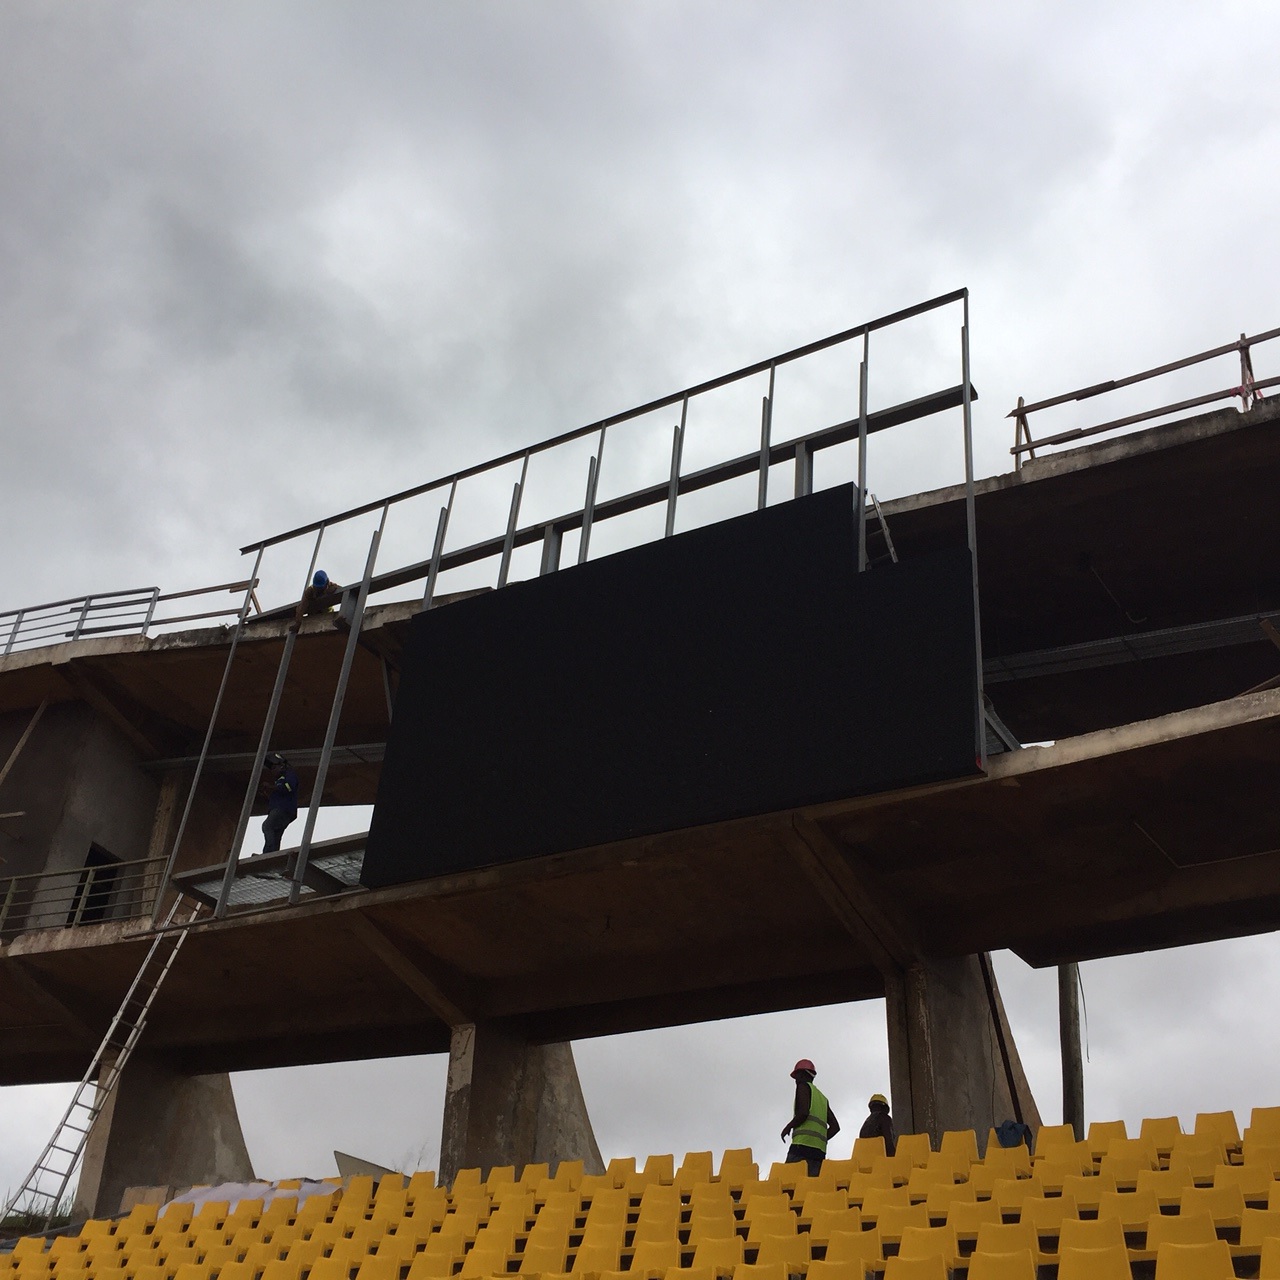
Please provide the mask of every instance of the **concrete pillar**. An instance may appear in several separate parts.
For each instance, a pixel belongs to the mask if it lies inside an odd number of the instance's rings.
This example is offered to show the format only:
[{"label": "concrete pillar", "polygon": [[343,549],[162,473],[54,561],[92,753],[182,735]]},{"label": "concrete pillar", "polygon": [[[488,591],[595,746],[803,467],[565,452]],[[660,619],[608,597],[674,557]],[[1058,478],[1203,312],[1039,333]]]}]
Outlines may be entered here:
[{"label": "concrete pillar", "polygon": [[137,1186],[166,1186],[174,1190],[198,1184],[253,1180],[253,1173],[227,1073],[194,1077],[177,1073],[135,1052],[89,1134],[75,1200],[75,1215],[102,1217],[118,1213],[126,1187]]},{"label": "concrete pillar", "polygon": [[1079,966],[1073,962],[1058,967],[1060,1044],[1062,1065],[1063,1123],[1071,1125],[1078,1141],[1085,1137],[1084,1086],[1079,997]]},{"label": "concrete pillar", "polygon": [[494,1023],[455,1026],[452,1034],[439,1167],[441,1182],[450,1182],[461,1168],[480,1168],[484,1177],[495,1166],[547,1163],[553,1168],[562,1160],[582,1160],[587,1173],[603,1173],[604,1166],[586,1108],[570,1043],[531,1044]]},{"label": "concrete pillar", "polygon": [[936,1144],[945,1130],[975,1129],[980,1147],[986,1142],[988,1130],[1008,1119],[1020,1119],[1036,1131],[1041,1121],[1013,1041],[988,954],[953,959],[925,960],[885,979],[893,1115],[899,1132],[928,1132]]}]

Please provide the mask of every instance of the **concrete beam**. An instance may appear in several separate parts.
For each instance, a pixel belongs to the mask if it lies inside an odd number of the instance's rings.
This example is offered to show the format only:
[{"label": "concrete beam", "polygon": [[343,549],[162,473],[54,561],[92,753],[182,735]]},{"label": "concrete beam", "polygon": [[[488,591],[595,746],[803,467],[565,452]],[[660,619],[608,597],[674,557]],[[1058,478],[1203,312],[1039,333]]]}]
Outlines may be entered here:
[{"label": "concrete beam", "polygon": [[582,1160],[587,1174],[603,1172],[604,1166],[585,1105],[571,1045],[565,1043],[532,1045],[495,1023],[457,1025],[452,1032],[440,1155],[440,1181],[450,1184],[462,1168],[479,1168],[484,1178],[493,1167],[512,1165],[519,1171],[527,1163],[545,1163],[553,1167],[563,1160]]},{"label": "concrete beam", "polygon": [[415,963],[388,933],[362,912],[351,913],[346,922],[348,927],[364,944],[397,977],[434,1013],[450,1027],[462,1026],[472,1021],[453,997],[446,992],[436,977],[427,973],[420,963]]}]

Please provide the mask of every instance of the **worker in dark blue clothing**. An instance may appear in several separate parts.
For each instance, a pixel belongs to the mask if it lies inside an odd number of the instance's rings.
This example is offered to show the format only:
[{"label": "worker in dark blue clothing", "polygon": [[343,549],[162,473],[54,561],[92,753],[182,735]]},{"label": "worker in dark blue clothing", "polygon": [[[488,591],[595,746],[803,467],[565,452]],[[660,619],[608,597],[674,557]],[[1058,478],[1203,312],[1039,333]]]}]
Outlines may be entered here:
[{"label": "worker in dark blue clothing", "polygon": [[297,775],[283,755],[273,752],[265,760],[268,773],[263,785],[267,793],[268,812],[262,826],[264,841],[263,854],[277,852],[280,848],[283,832],[297,817],[299,784]]}]

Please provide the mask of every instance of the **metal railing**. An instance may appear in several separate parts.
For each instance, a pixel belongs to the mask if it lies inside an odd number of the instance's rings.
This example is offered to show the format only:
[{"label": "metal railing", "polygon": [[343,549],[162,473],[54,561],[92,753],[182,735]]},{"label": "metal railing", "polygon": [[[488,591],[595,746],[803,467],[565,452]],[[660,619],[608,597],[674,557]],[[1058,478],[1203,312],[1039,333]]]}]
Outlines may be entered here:
[{"label": "metal railing", "polygon": [[[1254,375],[1251,348],[1280,337],[1280,328],[1249,337],[1243,333],[1237,341],[1123,378],[1111,380],[1029,404],[1020,396],[1016,406],[1007,416],[1015,420],[1015,436],[1012,450],[1016,469],[1021,470],[1024,453],[1034,459],[1036,449],[1063,444],[1197,407],[1237,398],[1241,400],[1243,410],[1252,409],[1263,397],[1263,389],[1280,385],[1280,376],[1257,380]],[[1240,384],[1089,426],[1072,429],[1033,440],[1027,418],[1033,413],[1068,403],[1081,401],[1187,368],[1232,353],[1238,353],[1240,364]]]},{"label": "metal railing", "polygon": [[87,867],[64,871],[45,871],[0,879],[0,941],[8,941],[19,934],[39,929],[75,927],[88,924],[142,918],[151,915],[161,882],[165,859],[159,857]]},{"label": "metal railing", "polygon": [[236,615],[240,609],[236,606],[165,616],[156,616],[161,604],[224,592],[242,592],[252,585],[246,580],[177,592],[163,593],[156,587],[101,593],[55,601],[0,613],[0,635],[3,639],[3,654],[42,647],[95,635],[146,635],[149,631],[163,626]]}]

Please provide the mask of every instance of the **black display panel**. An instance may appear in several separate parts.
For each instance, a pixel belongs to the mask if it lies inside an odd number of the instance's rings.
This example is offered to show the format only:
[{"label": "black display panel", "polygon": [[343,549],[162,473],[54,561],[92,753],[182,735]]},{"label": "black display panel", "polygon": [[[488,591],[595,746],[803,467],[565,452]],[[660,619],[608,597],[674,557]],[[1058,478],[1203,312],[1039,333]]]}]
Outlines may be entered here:
[{"label": "black display panel", "polygon": [[980,723],[971,563],[967,547],[857,572],[853,486],[843,486],[422,613],[412,620],[361,881],[379,886],[978,772]]}]

